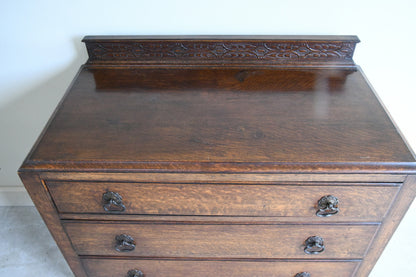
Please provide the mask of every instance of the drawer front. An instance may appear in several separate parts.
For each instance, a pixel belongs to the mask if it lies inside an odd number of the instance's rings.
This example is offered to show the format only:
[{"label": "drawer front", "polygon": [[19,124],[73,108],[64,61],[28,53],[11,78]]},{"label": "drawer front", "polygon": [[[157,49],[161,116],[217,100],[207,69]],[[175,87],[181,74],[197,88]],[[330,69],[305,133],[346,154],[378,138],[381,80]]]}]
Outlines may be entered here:
[{"label": "drawer front", "polygon": [[161,260],[121,260],[99,259],[84,259],[83,263],[90,277],[125,277],[130,270],[137,270],[142,272],[145,277],[198,277],[205,276],[228,277],[295,277],[296,273],[309,272],[311,277],[327,276],[330,277],[351,277],[359,262],[347,262],[343,261],[337,262],[319,262],[313,261],[291,262],[277,261],[273,262],[221,261],[183,261]]},{"label": "drawer front", "polygon": [[[253,225],[235,224],[231,225],[197,224],[170,224],[164,223],[130,224],[119,222],[98,223],[94,222],[64,222],[64,226],[78,255],[134,256],[139,257],[189,257],[212,258],[291,258],[314,259],[330,258],[351,259],[358,259],[362,258],[377,229],[378,225],[334,225]],[[323,238],[325,250],[319,254],[313,255],[304,253],[305,241],[310,236],[318,236]],[[116,251],[117,243],[115,237],[122,234],[129,235],[134,241],[135,247],[133,251],[123,252]],[[119,245],[124,243],[119,241]]]},{"label": "drawer front", "polygon": [[335,185],[266,185],[200,184],[112,183],[78,182],[48,182],[47,185],[59,212],[64,213],[110,213],[104,209],[103,193],[114,192],[122,197],[123,212],[115,209],[115,213],[149,215],[209,215],[248,216],[298,217],[316,217],[318,202],[323,196],[332,195],[338,198],[339,213],[329,218],[333,220],[344,220],[379,221],[383,218],[399,188],[398,186],[375,186],[355,185],[351,186]]}]

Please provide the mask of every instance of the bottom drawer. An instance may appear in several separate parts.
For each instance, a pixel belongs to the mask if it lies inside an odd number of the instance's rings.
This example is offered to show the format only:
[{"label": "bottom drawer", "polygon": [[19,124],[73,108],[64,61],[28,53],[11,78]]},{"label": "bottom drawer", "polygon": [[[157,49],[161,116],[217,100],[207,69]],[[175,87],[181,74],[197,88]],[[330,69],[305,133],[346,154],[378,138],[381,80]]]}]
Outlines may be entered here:
[{"label": "bottom drawer", "polygon": [[354,261],[340,261],[322,262],[312,261],[308,262],[304,261],[298,262],[274,261],[197,261],[159,260],[122,260],[100,259],[84,259],[83,263],[89,277],[134,277],[134,273],[128,274],[129,270],[134,270],[141,271],[143,275],[138,274],[135,276],[152,277],[181,277],[185,276],[190,277],[213,276],[220,277],[293,277],[298,273],[306,272],[310,273],[310,277],[350,277],[360,262]]}]

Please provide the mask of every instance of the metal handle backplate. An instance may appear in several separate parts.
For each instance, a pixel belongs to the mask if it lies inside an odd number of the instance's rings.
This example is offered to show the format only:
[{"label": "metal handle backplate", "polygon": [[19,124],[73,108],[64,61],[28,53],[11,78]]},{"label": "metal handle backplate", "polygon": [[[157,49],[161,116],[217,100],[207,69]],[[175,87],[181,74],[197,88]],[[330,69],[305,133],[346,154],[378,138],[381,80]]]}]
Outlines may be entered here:
[{"label": "metal handle backplate", "polygon": [[121,195],[115,192],[109,191],[104,193],[102,197],[103,205],[104,210],[108,212],[121,212],[125,211],[125,205],[123,204]]},{"label": "metal handle backplate", "polygon": [[311,274],[307,272],[299,272],[301,273],[297,273],[294,277],[311,277]]},{"label": "metal handle backplate", "polygon": [[115,237],[116,245],[115,244],[115,249],[120,252],[129,252],[134,250],[136,245],[136,243],[132,237],[128,235],[124,234],[120,234]]},{"label": "metal handle backplate", "polygon": [[143,277],[145,276],[142,271],[135,269],[131,269],[133,270],[129,270],[126,276],[127,277]]},{"label": "metal handle backplate", "polygon": [[338,204],[339,202],[337,197],[330,195],[329,195],[322,197],[318,202],[318,209],[316,213],[317,216],[322,217],[328,217],[337,214],[339,211]]},{"label": "metal handle backplate", "polygon": [[322,237],[316,236],[311,236],[305,240],[305,245],[304,252],[307,254],[317,254],[321,253],[325,250],[324,241]]}]

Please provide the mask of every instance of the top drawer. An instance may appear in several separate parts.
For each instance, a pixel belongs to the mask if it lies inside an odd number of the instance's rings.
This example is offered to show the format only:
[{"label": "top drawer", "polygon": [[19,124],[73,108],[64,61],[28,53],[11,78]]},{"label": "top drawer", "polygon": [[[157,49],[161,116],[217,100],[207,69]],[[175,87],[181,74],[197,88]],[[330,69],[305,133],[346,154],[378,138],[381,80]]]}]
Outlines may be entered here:
[{"label": "top drawer", "polygon": [[[47,186],[60,213],[83,213],[102,214],[113,213],[143,215],[182,215],[205,216],[252,216],[275,217],[304,217],[315,218],[318,207],[318,202],[323,196],[332,195],[338,199],[339,213],[330,217],[336,220],[381,221],[389,207],[400,187],[394,184],[390,185],[381,184],[377,185],[364,184],[360,185],[354,184],[348,185],[322,183],[318,185],[282,185],[270,184],[266,185],[234,184],[177,184],[143,183],[84,182],[48,182]],[[110,205],[112,192],[117,193],[122,199],[120,204]]]}]

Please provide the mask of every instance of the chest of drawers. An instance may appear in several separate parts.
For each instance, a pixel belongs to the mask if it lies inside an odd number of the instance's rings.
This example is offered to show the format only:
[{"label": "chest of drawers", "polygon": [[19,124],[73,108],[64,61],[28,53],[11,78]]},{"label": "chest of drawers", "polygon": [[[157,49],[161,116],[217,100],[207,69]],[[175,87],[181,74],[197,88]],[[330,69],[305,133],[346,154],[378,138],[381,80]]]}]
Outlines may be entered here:
[{"label": "chest of drawers", "polygon": [[20,177],[67,261],[76,276],[180,277],[215,276],[264,277],[367,276],[371,270],[415,195],[416,165],[414,157],[352,58],[357,39],[353,36],[264,36],[244,37],[85,37],[90,60],[80,69],[67,93],[19,171]]}]

